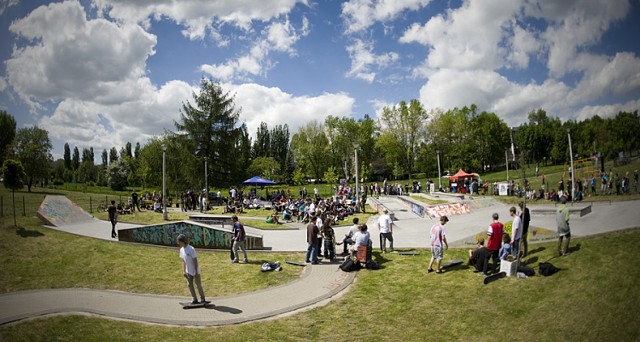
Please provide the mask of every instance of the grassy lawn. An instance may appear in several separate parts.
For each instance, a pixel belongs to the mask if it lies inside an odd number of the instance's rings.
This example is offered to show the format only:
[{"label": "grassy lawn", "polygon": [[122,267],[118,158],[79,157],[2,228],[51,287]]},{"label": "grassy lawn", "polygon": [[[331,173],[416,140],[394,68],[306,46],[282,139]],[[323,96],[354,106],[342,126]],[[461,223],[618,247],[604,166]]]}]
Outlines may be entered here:
[{"label": "grassy lawn", "polygon": [[419,201],[428,205],[432,205],[445,204],[450,202],[446,200],[436,200],[427,198],[420,196],[411,196],[412,199]]},{"label": "grassy lawn", "polygon": [[[359,270],[356,282],[347,294],[326,306],[276,320],[213,328],[193,329],[157,326],[82,316],[61,316],[32,320],[0,327],[0,340],[50,341],[54,339],[95,341],[102,340],[214,340],[237,341],[271,340],[294,341],[319,340],[344,340],[345,334],[352,340],[464,340],[493,341],[503,335],[515,340],[564,340],[573,341],[596,340],[627,341],[638,340],[640,329],[636,319],[640,313],[640,274],[636,269],[636,261],[640,256],[640,229],[572,240],[573,252],[569,257],[553,258],[555,243],[532,245],[531,264],[535,269],[538,262],[549,260],[562,271],[550,277],[535,276],[528,279],[505,278],[488,285],[482,285],[482,279],[464,265],[440,275],[425,273],[430,254],[422,249],[419,256],[402,256],[394,253],[381,255],[374,251],[374,257],[383,268],[377,271]],[[227,282],[219,277],[235,268],[222,270],[217,264],[215,281],[210,277],[205,279],[207,290],[214,293]],[[445,252],[445,261],[465,257],[466,250],[452,249]],[[143,256],[122,246],[118,253],[129,253],[121,258],[131,261]],[[175,281],[177,292],[184,293],[182,281],[173,275],[159,282]],[[124,277],[116,273],[117,282],[142,283],[139,277]],[[47,249],[43,246],[27,252],[27,258],[37,258]],[[167,262],[165,273],[176,266],[174,251],[168,250],[173,262]],[[112,254],[97,253],[94,258],[111,260]],[[133,247],[149,254],[163,249]],[[48,232],[44,237],[23,238],[30,241],[49,238],[53,235]],[[116,244],[104,243],[101,249],[116,248]],[[11,233],[2,240],[20,240]],[[247,281],[233,281],[246,290]],[[111,276],[102,278],[101,283],[112,283]],[[35,272],[45,272],[44,278],[51,277],[43,267]],[[65,247],[60,247],[59,253],[65,253]],[[215,256],[206,254],[205,260]]]}]

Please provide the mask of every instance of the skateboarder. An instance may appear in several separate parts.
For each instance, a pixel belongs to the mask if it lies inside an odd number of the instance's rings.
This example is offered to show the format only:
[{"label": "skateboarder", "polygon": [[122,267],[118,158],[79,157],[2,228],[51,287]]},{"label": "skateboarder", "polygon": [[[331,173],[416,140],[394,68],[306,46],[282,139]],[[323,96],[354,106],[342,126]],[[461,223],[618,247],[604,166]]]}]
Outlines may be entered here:
[{"label": "skateboarder", "polygon": [[112,200],[110,205],[107,210],[108,212],[109,220],[112,226],[112,230],[111,235],[112,238],[117,238],[117,233],[116,235],[115,227],[117,223],[117,216],[118,214],[117,209],[115,205],[115,200]]},{"label": "skateboarder", "polygon": [[182,234],[180,234],[177,239],[180,247],[180,258],[183,259],[183,275],[187,280],[190,293],[193,299],[192,304],[199,304],[194,287],[194,280],[197,287],[202,303],[205,303],[205,295],[201,283],[200,268],[195,250],[192,246],[188,244],[186,237]]}]

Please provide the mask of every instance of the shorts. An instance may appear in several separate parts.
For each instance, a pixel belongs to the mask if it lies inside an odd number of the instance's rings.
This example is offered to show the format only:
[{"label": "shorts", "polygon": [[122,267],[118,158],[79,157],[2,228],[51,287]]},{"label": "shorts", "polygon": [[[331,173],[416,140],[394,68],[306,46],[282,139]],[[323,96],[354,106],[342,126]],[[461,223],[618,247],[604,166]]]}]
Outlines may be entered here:
[{"label": "shorts", "polygon": [[437,260],[442,260],[443,258],[443,250],[442,246],[432,246],[431,249],[432,253],[432,257]]}]

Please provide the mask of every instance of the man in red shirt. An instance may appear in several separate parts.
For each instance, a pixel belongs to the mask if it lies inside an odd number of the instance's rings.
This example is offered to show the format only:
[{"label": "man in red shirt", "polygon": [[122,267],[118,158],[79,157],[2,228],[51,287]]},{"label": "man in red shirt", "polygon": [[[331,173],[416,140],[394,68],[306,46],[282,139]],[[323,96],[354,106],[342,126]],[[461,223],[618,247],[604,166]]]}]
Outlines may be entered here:
[{"label": "man in red shirt", "polygon": [[499,259],[499,250],[501,246],[504,227],[502,223],[498,221],[499,217],[498,213],[493,213],[492,217],[493,221],[490,225],[487,232],[489,239],[487,245],[487,249],[490,253],[492,258],[492,263],[493,273],[495,273],[497,268],[497,263]]}]

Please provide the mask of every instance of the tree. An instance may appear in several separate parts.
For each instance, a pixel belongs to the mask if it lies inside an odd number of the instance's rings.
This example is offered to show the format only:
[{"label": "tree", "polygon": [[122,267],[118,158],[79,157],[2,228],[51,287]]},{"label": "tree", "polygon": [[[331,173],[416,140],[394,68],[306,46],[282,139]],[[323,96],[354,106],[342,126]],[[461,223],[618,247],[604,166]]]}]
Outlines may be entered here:
[{"label": "tree", "polygon": [[244,125],[237,127],[239,113],[234,104],[234,98],[224,91],[220,85],[203,77],[201,81],[199,94],[193,93],[193,104],[189,102],[183,103],[180,113],[180,119],[174,123],[176,128],[184,137],[183,142],[191,149],[190,153],[200,158],[208,157],[211,173],[216,175],[214,179],[214,185],[228,185],[238,182],[245,174],[251,147],[248,134]]},{"label": "tree", "polygon": [[64,166],[67,170],[71,170],[72,169],[71,162],[71,154],[70,147],[68,143],[65,143],[64,148]]},{"label": "tree", "polygon": [[90,162],[93,164],[93,158],[91,150],[87,149],[88,148],[83,148],[82,154],[81,163]]},{"label": "tree", "polygon": [[325,148],[328,144],[328,140],[325,134],[323,125],[316,120],[312,120],[299,128],[298,132],[292,136],[291,143],[291,147],[293,151],[293,158],[297,168],[301,168],[306,175],[311,175],[316,179],[320,179],[327,167],[327,156]]},{"label": "tree", "polygon": [[72,163],[72,168],[74,171],[78,169],[80,164],[80,157],[79,150],[77,146],[75,146],[73,151],[73,155],[71,165]]},{"label": "tree", "polygon": [[118,153],[116,148],[115,146],[111,148],[109,152],[109,164],[116,162],[119,158],[118,157]]},{"label": "tree", "polygon": [[471,131],[470,136],[470,142],[473,144],[475,152],[475,160],[472,160],[472,168],[479,171],[484,169],[485,166],[500,163],[504,157],[504,151],[510,145],[509,127],[494,113],[483,112],[475,116],[471,119],[470,126]]},{"label": "tree", "polygon": [[307,178],[303,171],[302,172],[301,168],[296,168],[293,173],[292,178],[293,183],[296,185],[301,185],[305,184]]},{"label": "tree", "polygon": [[259,175],[263,177],[277,182],[281,182],[280,164],[272,157],[258,157],[252,160],[250,167],[248,169],[250,175]]},{"label": "tree", "polygon": [[416,152],[419,143],[424,137],[426,127],[425,123],[428,116],[421,103],[413,98],[408,105],[403,100],[396,106],[383,108],[381,120],[383,124],[383,133],[389,137],[385,140],[387,144],[395,144],[395,147],[386,147],[392,150],[400,151],[399,159],[392,161],[401,163],[402,168],[409,173],[410,177],[413,171]]},{"label": "tree", "polygon": [[328,184],[337,184],[338,182],[338,176],[336,170],[333,166],[330,166],[324,173],[323,177],[324,181]]},{"label": "tree", "polygon": [[123,160],[119,160],[110,164],[107,170],[108,178],[108,184],[111,189],[118,191],[124,190],[127,185],[127,180],[130,170],[128,164]]},{"label": "tree", "polygon": [[125,146],[125,152],[124,156],[131,158],[133,158],[132,149],[132,144],[129,142],[127,142]]},{"label": "tree", "polygon": [[0,112],[0,132],[2,132],[0,135],[0,165],[2,165],[6,157],[8,150],[14,139],[16,135],[16,122],[13,116],[9,115],[6,111],[2,110]]},{"label": "tree", "polygon": [[24,169],[28,191],[31,192],[31,188],[34,182],[42,178],[46,178],[48,175],[52,158],[51,152],[52,146],[46,130],[33,126],[34,127],[23,128],[19,129],[16,136],[13,147],[14,152]]},{"label": "tree", "polygon": [[289,165],[290,147],[290,137],[288,125],[284,124],[285,125],[277,125],[270,131],[270,156],[276,160],[280,166],[281,180],[283,182],[287,181],[290,175]]},{"label": "tree", "polygon": [[108,164],[108,154],[106,149],[103,149],[103,151],[101,155],[101,160],[103,169],[104,168],[106,168]]},{"label": "tree", "polygon": [[271,145],[270,132],[266,123],[262,121],[256,132],[256,138],[253,144],[252,153],[252,158],[265,157],[271,157]]},{"label": "tree", "polygon": [[141,146],[139,142],[136,142],[135,148],[134,151],[134,158],[136,159],[140,158]]},{"label": "tree", "polygon": [[25,175],[24,170],[22,164],[18,161],[9,159],[4,162],[2,170],[3,178],[3,184],[6,189],[12,190],[13,208],[14,226],[17,226],[16,221],[15,198],[15,191],[20,189],[24,187],[22,180]]}]

